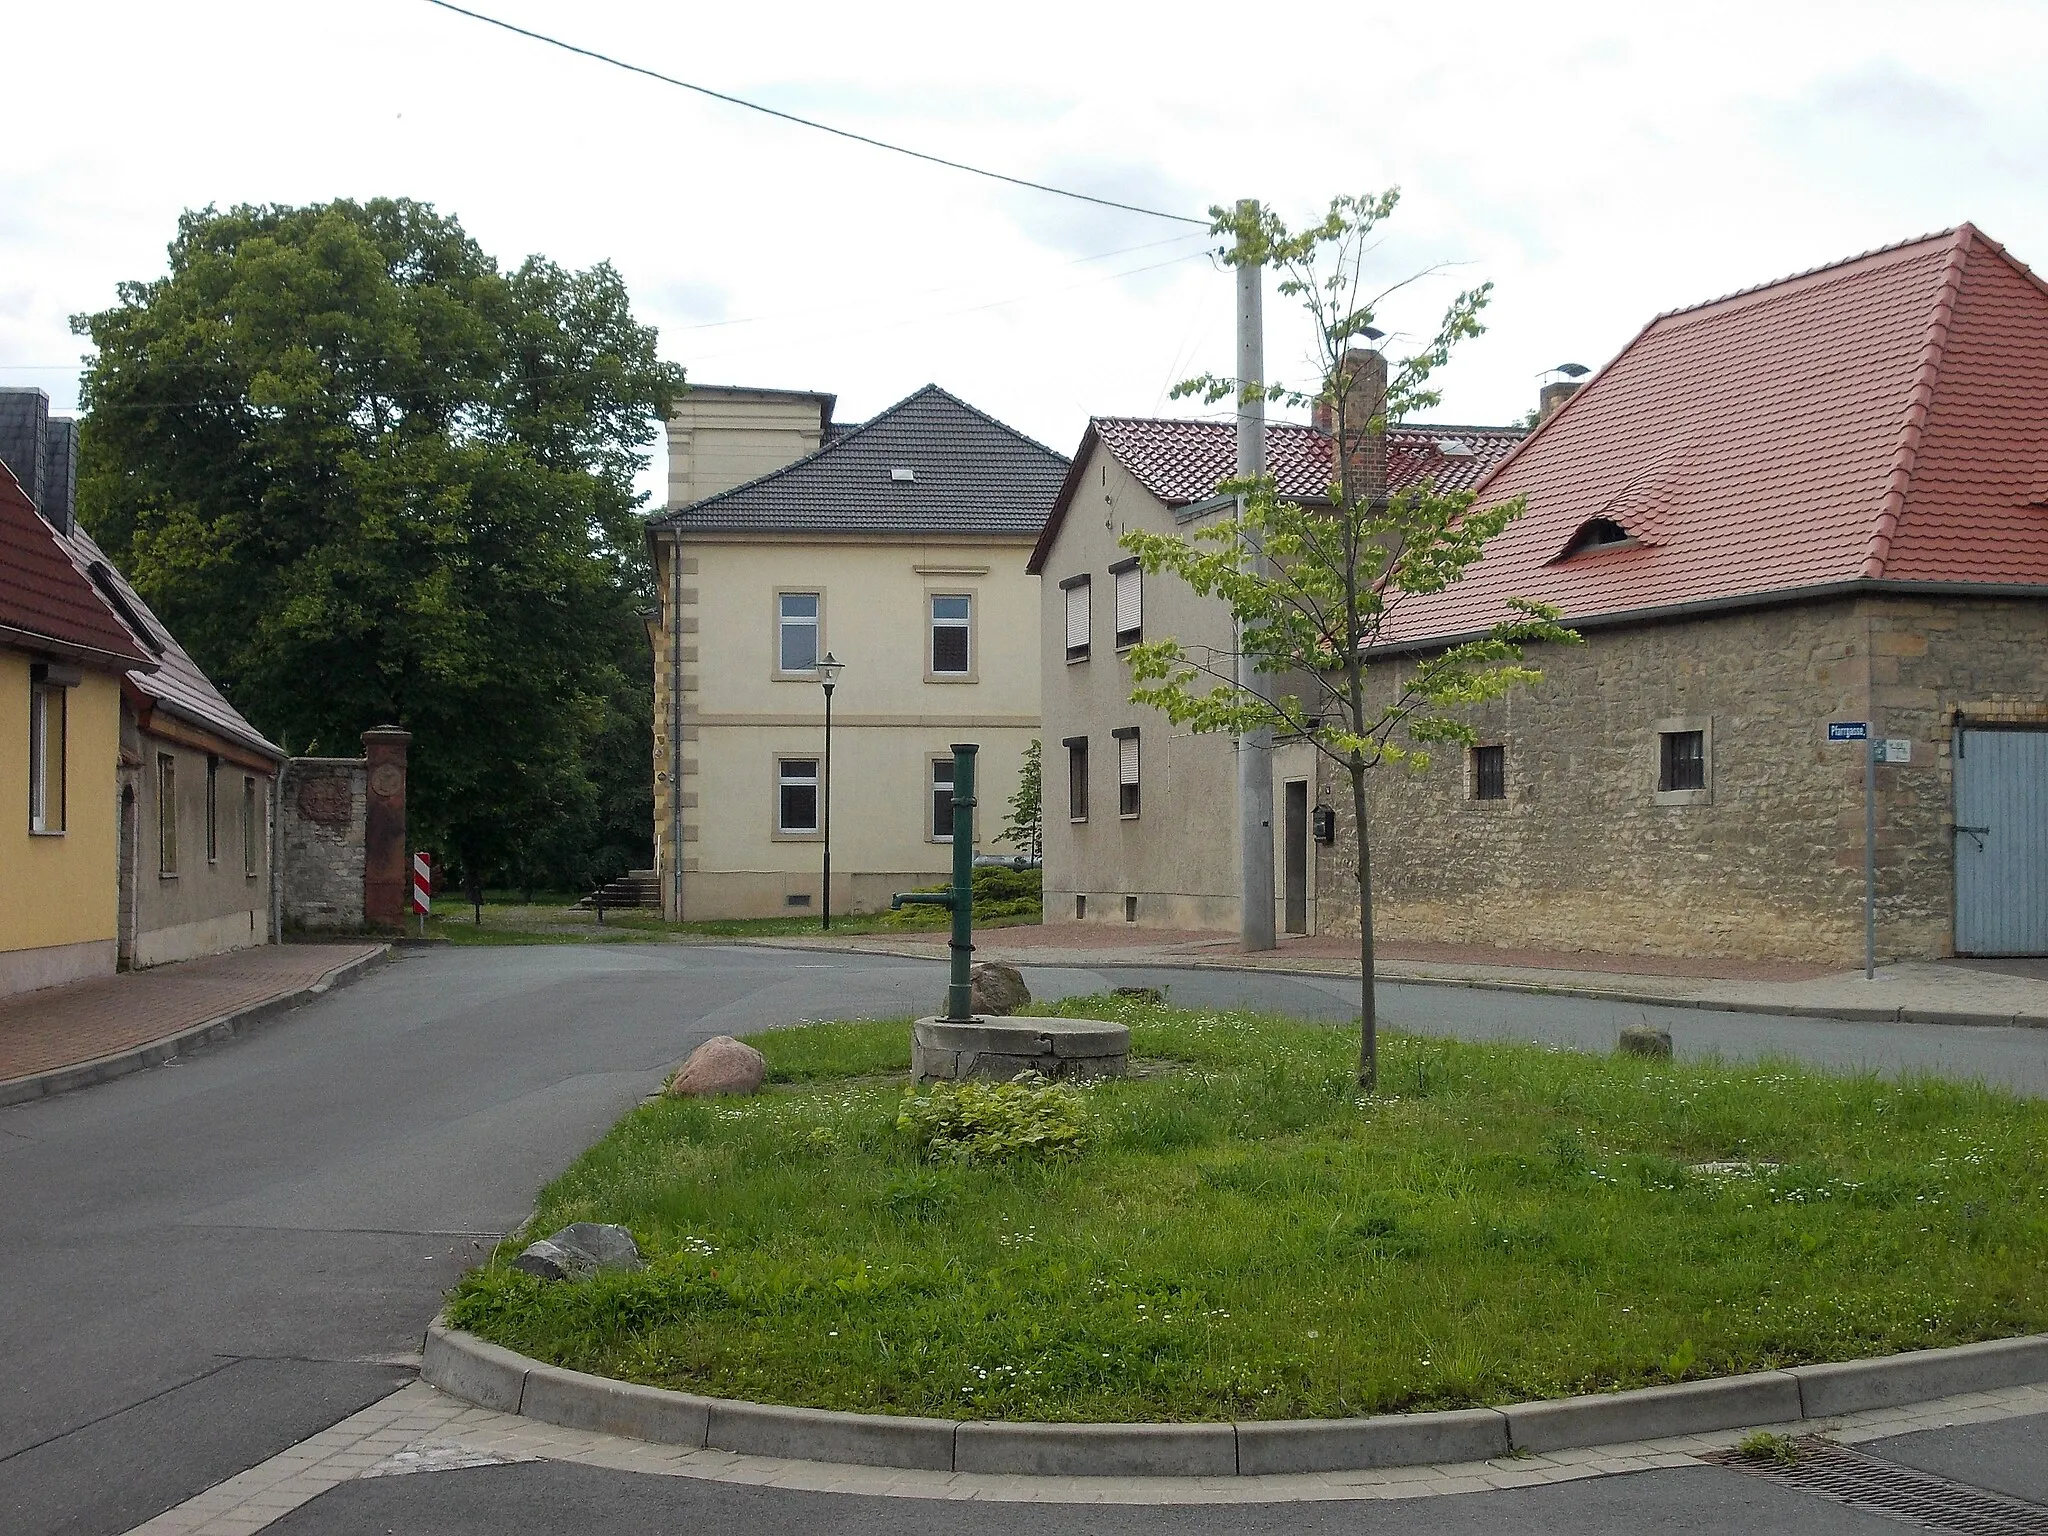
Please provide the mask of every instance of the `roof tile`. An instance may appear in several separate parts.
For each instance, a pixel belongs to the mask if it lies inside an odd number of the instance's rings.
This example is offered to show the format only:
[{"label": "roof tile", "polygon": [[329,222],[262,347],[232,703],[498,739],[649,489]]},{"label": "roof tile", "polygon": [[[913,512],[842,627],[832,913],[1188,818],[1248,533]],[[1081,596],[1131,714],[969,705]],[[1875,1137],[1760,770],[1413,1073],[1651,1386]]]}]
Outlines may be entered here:
[{"label": "roof tile", "polygon": [[12,474],[0,464],[0,626],[49,639],[57,645],[100,654],[110,662],[147,668],[154,664],[67,555],[57,532],[41,517]]}]

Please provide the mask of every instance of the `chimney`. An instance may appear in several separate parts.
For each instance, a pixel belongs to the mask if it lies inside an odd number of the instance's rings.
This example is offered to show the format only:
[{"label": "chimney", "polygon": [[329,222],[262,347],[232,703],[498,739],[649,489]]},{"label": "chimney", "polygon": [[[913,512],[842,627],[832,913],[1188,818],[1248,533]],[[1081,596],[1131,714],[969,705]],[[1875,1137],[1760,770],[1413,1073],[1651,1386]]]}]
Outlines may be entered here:
[{"label": "chimney", "polygon": [[1561,379],[1545,384],[1539,392],[1539,403],[1538,422],[1545,421],[1568,399],[1583,387],[1582,381],[1573,379]]},{"label": "chimney", "polygon": [[0,463],[4,463],[41,514],[58,532],[68,535],[72,530],[77,454],[77,423],[69,418],[50,418],[48,397],[38,388],[0,388]]},{"label": "chimney", "polygon": [[[1384,410],[1388,371],[1385,356],[1375,350],[1351,349],[1343,353],[1335,383],[1342,391],[1345,442],[1340,447],[1344,469],[1342,484],[1349,500],[1381,504],[1387,497],[1387,447],[1385,431],[1369,431],[1369,422]],[[1336,436],[1338,412],[1330,404],[1318,402],[1314,414],[1315,426],[1327,435]]]}]

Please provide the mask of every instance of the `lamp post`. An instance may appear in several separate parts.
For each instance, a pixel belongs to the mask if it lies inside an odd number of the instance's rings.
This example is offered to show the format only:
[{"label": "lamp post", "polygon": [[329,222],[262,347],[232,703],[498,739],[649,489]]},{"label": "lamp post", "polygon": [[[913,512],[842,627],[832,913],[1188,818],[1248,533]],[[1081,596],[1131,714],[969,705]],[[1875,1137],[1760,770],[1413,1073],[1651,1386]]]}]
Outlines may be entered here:
[{"label": "lamp post", "polygon": [[816,666],[824,692],[825,714],[823,765],[820,788],[823,855],[822,904],[822,929],[829,932],[831,924],[831,764],[832,742],[832,701],[837,679],[844,666],[828,651]]}]

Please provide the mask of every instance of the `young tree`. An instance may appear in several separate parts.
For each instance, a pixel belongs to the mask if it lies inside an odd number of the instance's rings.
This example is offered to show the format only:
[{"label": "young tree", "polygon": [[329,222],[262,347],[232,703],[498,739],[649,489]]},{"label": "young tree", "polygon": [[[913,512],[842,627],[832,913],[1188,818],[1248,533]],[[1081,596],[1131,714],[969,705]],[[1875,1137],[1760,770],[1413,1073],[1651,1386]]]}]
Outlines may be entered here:
[{"label": "young tree", "polygon": [[450,218],[419,202],[382,200],[193,211],[181,217],[165,276],[120,285],[115,306],[72,322],[97,348],[85,371],[80,515],[238,707],[283,745],[347,753],[365,726],[396,722],[415,732],[409,800],[418,843],[442,848],[472,885],[545,866],[578,884],[644,856],[651,824],[651,663],[639,610],[652,604],[634,483],[646,445],[682,384],[681,370],[656,358],[654,331],[635,322],[622,279],[606,264],[576,273],[537,257],[505,270]]},{"label": "young tree", "polygon": [[1385,763],[1426,770],[1433,746],[1470,746],[1477,736],[1462,712],[1541,677],[1523,661],[1527,644],[1577,642],[1553,608],[1514,598],[1488,635],[1385,671],[1386,681],[1368,686],[1369,655],[1407,598],[1443,591],[1479,559],[1489,541],[1525,509],[1519,498],[1479,509],[1469,492],[1438,492],[1430,481],[1389,492],[1383,476],[1387,425],[1439,402],[1431,381],[1460,340],[1479,334],[1491,284],[1458,294],[1434,337],[1379,384],[1386,364],[1356,343],[1374,336],[1375,308],[1392,290],[1368,294],[1363,271],[1373,232],[1395,210],[1398,192],[1334,199],[1322,220],[1296,232],[1256,205],[1212,209],[1215,232],[1232,238],[1221,254],[1229,264],[1262,263],[1278,268],[1280,295],[1299,300],[1314,324],[1319,378],[1310,390],[1206,376],[1178,386],[1176,395],[1199,394],[1212,403],[1241,394],[1311,409],[1332,428],[1332,476],[1324,502],[1306,506],[1280,497],[1272,477],[1226,482],[1219,490],[1239,497],[1239,511],[1186,537],[1131,531],[1120,540],[1148,572],[1171,571],[1202,596],[1220,596],[1236,618],[1239,641],[1255,672],[1305,690],[1307,697],[1238,685],[1232,654],[1193,653],[1171,637],[1143,643],[1131,651],[1134,700],[1197,732],[1268,730],[1306,740],[1348,776],[1356,845],[1361,977],[1359,1084],[1370,1092],[1377,1082],[1377,1031],[1367,774]]},{"label": "young tree", "polygon": [[1009,818],[999,835],[999,841],[1006,842],[1034,861],[1042,857],[1042,786],[1041,743],[1035,738],[1024,751],[1017,790],[1008,801]]}]

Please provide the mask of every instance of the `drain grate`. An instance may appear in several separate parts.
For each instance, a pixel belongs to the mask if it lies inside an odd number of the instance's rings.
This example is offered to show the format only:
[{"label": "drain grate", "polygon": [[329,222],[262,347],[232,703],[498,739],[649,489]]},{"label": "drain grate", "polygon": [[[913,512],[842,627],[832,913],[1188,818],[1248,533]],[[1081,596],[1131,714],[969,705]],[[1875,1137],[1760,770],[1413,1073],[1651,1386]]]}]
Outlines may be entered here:
[{"label": "drain grate", "polygon": [[1798,1440],[1799,1456],[1792,1464],[1750,1458],[1735,1450],[1716,1453],[1704,1459],[1854,1507],[1890,1516],[1930,1529],[1974,1536],[2048,1536],[2048,1507],[1951,1481],[1816,1438]]}]

